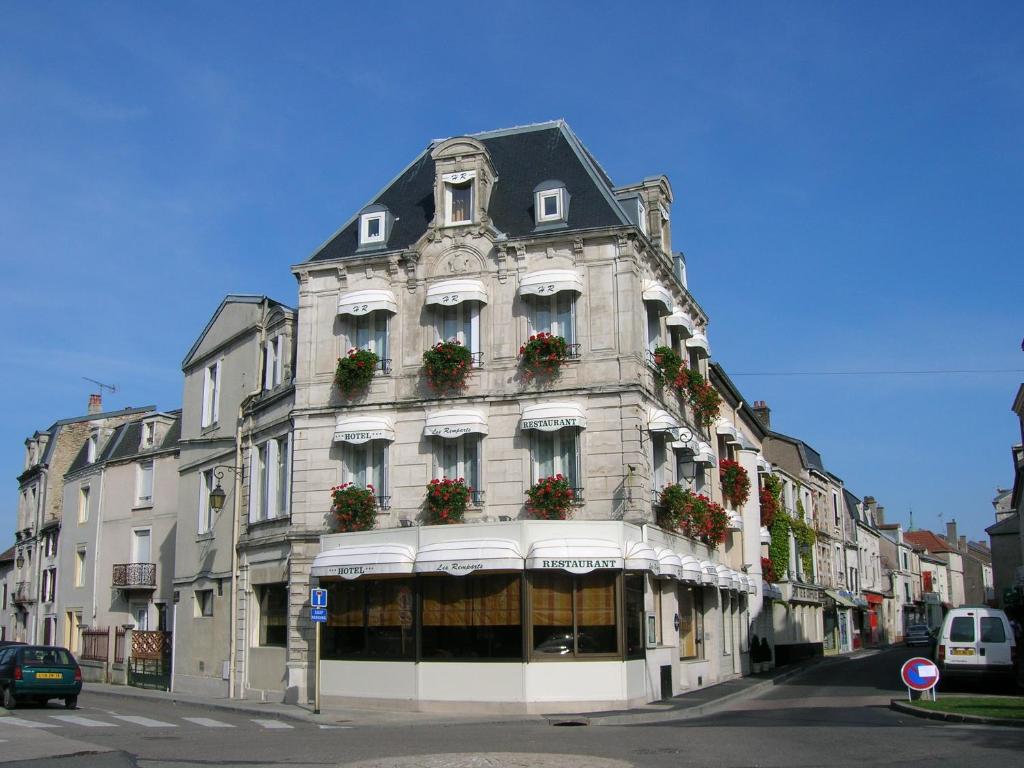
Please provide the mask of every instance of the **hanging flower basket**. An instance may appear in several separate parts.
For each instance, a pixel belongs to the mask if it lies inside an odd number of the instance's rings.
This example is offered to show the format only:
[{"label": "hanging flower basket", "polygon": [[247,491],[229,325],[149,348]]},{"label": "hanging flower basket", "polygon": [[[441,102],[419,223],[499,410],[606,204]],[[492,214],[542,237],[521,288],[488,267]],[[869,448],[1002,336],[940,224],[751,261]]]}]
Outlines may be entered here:
[{"label": "hanging flower basket", "polygon": [[533,519],[556,520],[563,520],[567,518],[575,498],[575,492],[567,480],[561,473],[552,476],[541,478],[526,491],[527,500],[526,507],[529,514]]},{"label": "hanging flower basket", "polygon": [[779,577],[776,571],[775,566],[771,559],[766,557],[761,557],[762,573],[762,577],[765,582],[773,584],[779,582]]},{"label": "hanging flower basket", "polygon": [[458,341],[454,340],[439,342],[424,353],[422,358],[428,385],[431,389],[439,393],[462,390],[465,386],[467,377],[472,367],[472,353]]},{"label": "hanging flower basket", "polygon": [[773,475],[765,475],[759,496],[760,504],[760,519],[762,527],[771,528],[782,507],[781,502],[782,485],[780,481]]},{"label": "hanging flower basket", "polygon": [[674,384],[681,395],[685,397],[693,409],[695,418],[703,427],[708,427],[716,421],[720,413],[721,397],[715,388],[695,369],[681,367],[678,372]]},{"label": "hanging flower basket", "polygon": [[366,389],[373,378],[380,359],[375,353],[367,349],[353,349],[349,350],[346,356],[338,359],[335,377],[335,383],[339,388],[346,398],[350,398]]},{"label": "hanging flower basket", "polygon": [[663,384],[667,382],[674,386],[680,370],[682,366],[682,359],[671,347],[659,346],[653,352],[653,362],[656,369],[655,374],[655,378],[658,384]]},{"label": "hanging flower basket", "polygon": [[434,478],[426,487],[426,523],[432,525],[451,524],[463,522],[466,509],[473,489],[468,486],[463,478],[451,479],[446,477],[439,480]]},{"label": "hanging flower basket", "polygon": [[539,375],[556,376],[559,372],[562,364],[568,356],[568,345],[564,337],[542,332],[530,336],[528,341],[519,348],[520,363],[523,368],[523,376],[527,381]]},{"label": "hanging flower basket", "polygon": [[738,462],[727,459],[721,459],[719,467],[719,471],[723,497],[738,508],[743,506],[749,498],[751,484],[748,473]]},{"label": "hanging flower basket", "polygon": [[723,507],[701,494],[697,494],[677,484],[666,485],[659,497],[659,524],[671,530],[677,530],[685,536],[701,541],[710,546],[716,546],[723,541],[728,530],[729,520],[728,515]]},{"label": "hanging flower basket", "polygon": [[363,531],[373,529],[377,521],[377,502],[375,489],[371,484],[364,488],[350,483],[345,483],[331,489],[332,503],[332,512],[335,518],[335,524],[338,531],[343,532]]}]

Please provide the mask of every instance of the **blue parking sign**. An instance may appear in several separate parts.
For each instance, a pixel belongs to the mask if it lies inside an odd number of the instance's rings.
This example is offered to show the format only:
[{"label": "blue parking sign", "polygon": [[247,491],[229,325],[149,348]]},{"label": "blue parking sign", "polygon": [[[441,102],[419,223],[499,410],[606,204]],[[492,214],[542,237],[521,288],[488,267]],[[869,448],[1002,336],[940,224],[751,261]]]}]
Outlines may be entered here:
[{"label": "blue parking sign", "polygon": [[315,607],[311,609],[310,617],[312,622],[317,623],[325,623],[327,620],[327,608],[317,608]]},{"label": "blue parking sign", "polygon": [[312,589],[310,595],[310,605],[314,608],[327,608],[327,589]]}]

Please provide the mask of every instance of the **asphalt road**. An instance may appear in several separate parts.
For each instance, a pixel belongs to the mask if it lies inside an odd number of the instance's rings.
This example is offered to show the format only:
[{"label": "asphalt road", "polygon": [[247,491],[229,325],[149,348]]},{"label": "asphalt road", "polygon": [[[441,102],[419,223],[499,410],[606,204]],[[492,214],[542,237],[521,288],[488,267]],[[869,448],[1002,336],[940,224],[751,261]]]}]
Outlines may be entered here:
[{"label": "asphalt road", "polygon": [[267,719],[244,713],[160,701],[83,693],[79,709],[69,713],[55,705],[21,709],[0,718],[0,762],[5,766],[88,768],[198,768],[202,766],[320,768],[358,763],[375,768],[526,768],[601,768],[707,766],[726,768],[828,766],[918,766],[955,765],[962,768],[1019,765],[1024,751],[1024,729],[952,725],[900,715],[887,708],[890,699],[905,694],[898,681],[899,665],[913,653],[899,648],[858,659],[830,660],[756,698],[734,703],[728,709],[704,718],[651,725],[558,727],[539,722],[498,722],[486,724],[321,726],[314,723]]}]

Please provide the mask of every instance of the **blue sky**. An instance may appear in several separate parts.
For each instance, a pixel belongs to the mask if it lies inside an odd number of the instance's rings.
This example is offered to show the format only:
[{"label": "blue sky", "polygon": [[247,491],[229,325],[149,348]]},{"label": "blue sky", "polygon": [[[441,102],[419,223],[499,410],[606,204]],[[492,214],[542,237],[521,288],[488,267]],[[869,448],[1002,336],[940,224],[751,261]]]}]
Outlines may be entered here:
[{"label": "blue sky", "polygon": [[712,350],[748,398],[768,400],[775,428],[807,440],[857,495],[873,494],[901,521],[912,505],[918,527],[956,518],[962,531],[978,538],[992,519],[993,490],[1012,481],[1009,446],[1021,438],[1009,409],[1022,373],[952,376],[747,376],[755,372],[939,369],[1023,369],[1024,202],[1024,5],[1017,3],[565,3],[447,3],[444,13],[412,4],[94,3],[7,2],[0,31],[0,254],[3,270],[3,326],[13,332],[0,407],[0,471],[9,481],[0,503],[0,526],[12,531],[25,436],[84,409],[93,378],[121,387],[104,404],[180,406],[180,361],[225,292],[263,293],[294,304],[297,290],[288,267],[304,259],[433,138],[564,117],[618,184],[665,172],[675,191],[673,242],[688,255],[691,287],[711,317]]}]

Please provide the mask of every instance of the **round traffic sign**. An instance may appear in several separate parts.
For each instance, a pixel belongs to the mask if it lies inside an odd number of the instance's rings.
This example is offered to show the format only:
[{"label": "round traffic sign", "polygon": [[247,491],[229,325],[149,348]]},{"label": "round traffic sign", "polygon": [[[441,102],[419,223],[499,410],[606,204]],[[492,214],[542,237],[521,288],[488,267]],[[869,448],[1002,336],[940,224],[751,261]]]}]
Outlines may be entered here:
[{"label": "round traffic sign", "polygon": [[939,671],[937,665],[929,659],[921,657],[914,657],[905,662],[901,669],[901,676],[904,683],[908,688],[918,691],[927,691],[933,688],[939,681]]}]

